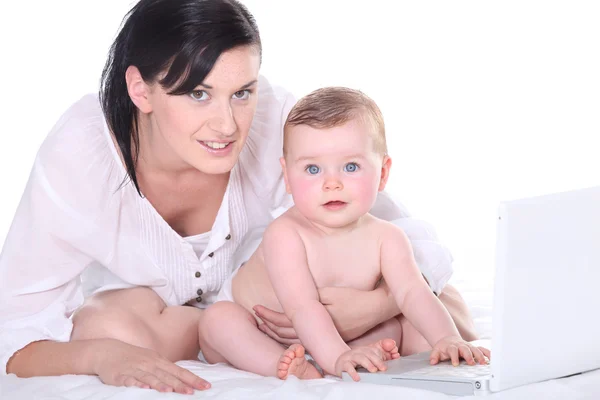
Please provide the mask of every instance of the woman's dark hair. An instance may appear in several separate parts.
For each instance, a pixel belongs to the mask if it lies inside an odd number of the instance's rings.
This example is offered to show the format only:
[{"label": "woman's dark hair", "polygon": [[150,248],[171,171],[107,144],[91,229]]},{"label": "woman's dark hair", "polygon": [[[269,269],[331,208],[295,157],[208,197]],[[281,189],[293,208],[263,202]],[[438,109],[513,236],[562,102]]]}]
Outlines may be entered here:
[{"label": "woman's dark hair", "polygon": [[109,127],[114,135],[121,152],[129,178],[141,196],[135,169],[139,152],[138,115],[137,109],[128,95],[125,76],[127,68],[132,65],[138,68],[144,81],[152,83],[162,71],[167,73],[159,82],[170,95],[179,95],[189,93],[209,74],[219,56],[226,51],[242,45],[255,45],[260,54],[261,46],[259,32],[253,17],[245,7],[236,0],[140,0],[126,15],[119,33],[112,45],[101,77],[100,102]]}]

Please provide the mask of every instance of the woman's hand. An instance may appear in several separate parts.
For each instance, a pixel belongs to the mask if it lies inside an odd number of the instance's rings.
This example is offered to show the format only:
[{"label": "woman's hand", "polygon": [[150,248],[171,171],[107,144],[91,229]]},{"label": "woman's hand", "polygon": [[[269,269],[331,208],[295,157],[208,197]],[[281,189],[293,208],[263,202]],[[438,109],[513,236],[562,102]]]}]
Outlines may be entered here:
[{"label": "woman's hand", "polygon": [[282,344],[289,345],[297,343],[300,343],[291,321],[285,314],[271,310],[261,305],[256,305],[253,309],[255,313],[263,322],[258,327],[261,331],[273,339]]},{"label": "woman's hand", "polygon": [[384,281],[377,289],[370,291],[365,291],[349,288],[327,287],[319,290],[320,300],[325,306],[332,318],[342,338],[347,342],[357,338],[376,326],[401,313],[389,291]]},{"label": "woman's hand", "polygon": [[[382,283],[378,288],[372,291],[364,291],[351,288],[328,287],[319,289],[320,302],[325,306],[341,336],[347,342],[360,336],[372,328],[400,313],[395,301],[389,292],[386,285]],[[259,329],[270,337],[282,344],[290,345],[296,343],[300,343],[292,323],[285,314],[274,311],[258,304],[254,309],[255,313],[265,323],[259,324]]]},{"label": "woman's hand", "polygon": [[97,339],[98,348],[94,349],[94,357],[93,370],[105,384],[116,386],[131,386],[154,389],[161,392],[175,392],[183,394],[192,394],[194,389],[203,390],[210,388],[210,384],[186,369],[180,367],[164,358],[154,351],[124,343],[113,339]]}]

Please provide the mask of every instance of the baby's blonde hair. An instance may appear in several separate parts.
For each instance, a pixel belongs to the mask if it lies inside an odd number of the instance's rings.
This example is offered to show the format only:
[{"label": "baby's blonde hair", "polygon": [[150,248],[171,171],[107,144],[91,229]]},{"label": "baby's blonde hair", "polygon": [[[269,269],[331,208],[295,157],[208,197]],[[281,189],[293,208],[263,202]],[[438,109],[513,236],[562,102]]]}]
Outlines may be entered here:
[{"label": "baby's blonde hair", "polygon": [[382,114],[375,102],[361,91],[342,87],[325,87],[314,91],[299,100],[290,112],[284,126],[283,151],[286,155],[286,140],[291,126],[306,125],[316,129],[326,129],[340,126],[354,119],[360,118],[364,122],[366,127],[372,127],[371,132],[375,151],[383,155],[387,154],[387,148],[384,123]]}]

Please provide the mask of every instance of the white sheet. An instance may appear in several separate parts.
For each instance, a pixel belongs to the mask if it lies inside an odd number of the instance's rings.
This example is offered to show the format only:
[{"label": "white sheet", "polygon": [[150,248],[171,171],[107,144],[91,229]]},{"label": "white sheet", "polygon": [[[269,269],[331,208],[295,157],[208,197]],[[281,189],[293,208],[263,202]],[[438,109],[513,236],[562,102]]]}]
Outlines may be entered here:
[{"label": "white sheet", "polygon": [[[210,366],[199,362],[186,361],[178,363],[211,382],[213,387],[208,391],[198,392],[191,396],[159,393],[151,390],[113,387],[102,384],[97,377],[83,376],[44,377],[21,379],[12,375],[0,378],[0,399],[62,399],[66,400],[143,399],[153,400],[194,398],[211,399],[320,399],[326,400],[347,399],[409,399],[416,398],[429,400],[458,398],[433,392],[397,387],[345,382],[335,379],[327,379],[308,381],[301,381],[293,377],[285,381],[281,381],[275,378],[265,378],[250,373],[239,371],[222,364]],[[497,400],[541,399],[548,400],[561,399],[576,400],[583,399],[596,400],[600,399],[600,369],[580,375],[534,384],[494,394],[486,398]],[[489,338],[491,333],[492,285],[478,286],[459,281],[454,282],[471,308],[476,325],[483,338]],[[552,353],[546,356],[551,359]]]}]

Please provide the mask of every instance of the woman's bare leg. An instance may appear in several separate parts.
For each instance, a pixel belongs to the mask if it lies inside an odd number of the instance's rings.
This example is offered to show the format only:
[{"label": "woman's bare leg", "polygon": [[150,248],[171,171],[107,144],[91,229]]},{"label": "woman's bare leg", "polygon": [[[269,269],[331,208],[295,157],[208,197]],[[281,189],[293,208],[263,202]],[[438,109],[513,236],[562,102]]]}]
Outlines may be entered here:
[{"label": "woman's bare leg", "polygon": [[473,341],[479,339],[472,316],[468,307],[464,300],[458,291],[454,286],[447,284],[439,296],[440,301],[442,302],[450,314],[457,327],[460,334],[465,341]]},{"label": "woman's bare leg", "polygon": [[[462,338],[467,341],[472,341],[478,338],[473,320],[468,307],[456,289],[450,285],[446,285],[438,298],[446,308],[451,316]],[[402,327],[403,337],[403,342],[399,347],[401,356],[409,355],[427,351],[430,351],[432,347],[416,329],[402,314],[397,317]]]},{"label": "woman's bare leg", "polygon": [[89,339],[110,338],[120,340],[129,344],[153,350],[172,362],[189,359],[196,359],[199,351],[198,338],[198,324],[203,311],[197,308],[188,306],[177,306],[167,307],[162,299],[151,289],[140,287],[102,292],[88,298],[84,304],[73,316],[74,328],[71,337],[71,341]]},{"label": "woman's bare leg", "polygon": [[200,346],[207,361],[212,363],[221,362],[227,362],[237,368],[265,376],[277,376],[283,380],[289,375],[294,375],[302,379],[321,378],[320,372],[304,358],[304,348],[300,345],[294,345],[287,350],[259,330],[255,318],[244,307],[232,302],[222,301],[214,304],[206,310],[200,321],[199,332]]},{"label": "woman's bare leg", "polygon": [[[396,340],[401,356],[405,356],[431,350],[431,346],[409,321],[401,314],[400,315],[375,327],[360,337],[348,343],[351,347],[359,345],[366,345],[385,338],[391,338]],[[446,285],[439,297],[440,300],[449,312],[463,339],[467,341],[472,341],[478,339],[474,323],[467,305],[462,298],[457,290],[452,285]]]},{"label": "woman's bare leg", "polygon": [[382,323],[368,331],[360,337],[349,342],[347,344],[352,348],[369,345],[383,339],[389,338],[394,340],[399,349],[402,341],[402,327],[400,323],[396,318],[393,318],[383,323]]}]

